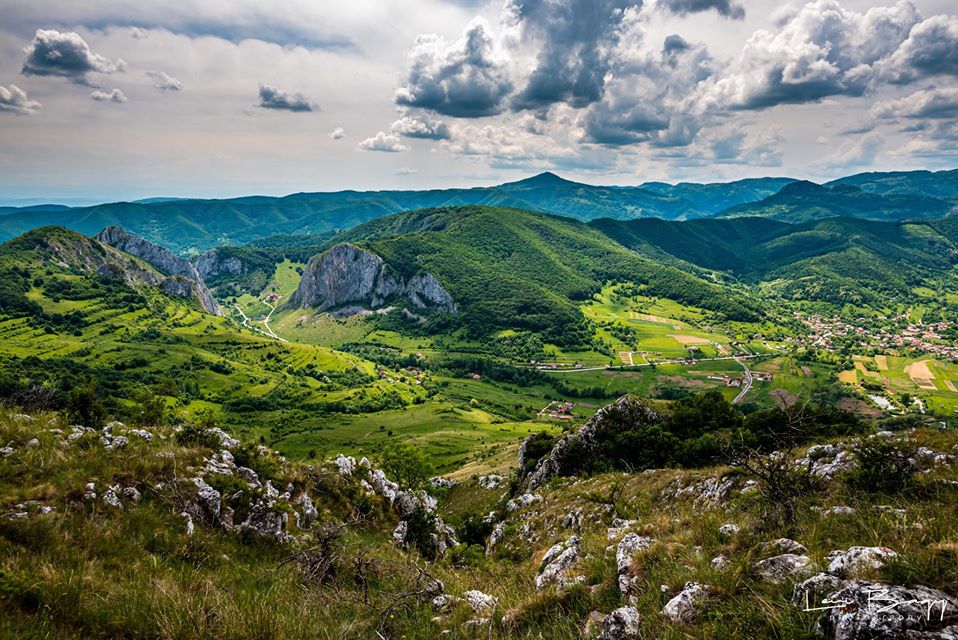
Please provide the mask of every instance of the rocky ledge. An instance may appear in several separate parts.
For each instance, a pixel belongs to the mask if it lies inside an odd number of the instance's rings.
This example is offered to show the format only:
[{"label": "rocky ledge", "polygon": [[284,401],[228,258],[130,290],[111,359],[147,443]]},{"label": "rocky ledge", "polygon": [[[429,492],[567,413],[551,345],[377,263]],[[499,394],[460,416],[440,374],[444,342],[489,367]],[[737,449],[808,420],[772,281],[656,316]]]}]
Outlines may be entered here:
[{"label": "rocky ledge", "polygon": [[385,263],[380,256],[351,244],[340,244],[312,258],[306,268],[298,288],[290,299],[292,307],[309,307],[324,311],[350,304],[362,303],[374,308],[383,307],[388,301],[407,300],[416,309],[456,313],[457,307],[452,297],[432,275],[427,273],[418,274],[406,280]]},{"label": "rocky ledge", "polygon": [[196,268],[188,260],[181,258],[164,248],[116,226],[111,226],[104,229],[94,237],[98,241],[141,259],[168,277],[159,283],[159,287],[168,294],[184,297],[194,297],[202,308],[209,313],[220,316],[219,307]]}]

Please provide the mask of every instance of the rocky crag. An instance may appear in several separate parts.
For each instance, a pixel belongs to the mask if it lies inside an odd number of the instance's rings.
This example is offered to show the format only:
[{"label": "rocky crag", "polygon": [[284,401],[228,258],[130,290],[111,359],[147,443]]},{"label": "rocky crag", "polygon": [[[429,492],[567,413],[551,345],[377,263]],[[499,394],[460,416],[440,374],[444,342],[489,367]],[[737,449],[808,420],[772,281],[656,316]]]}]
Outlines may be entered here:
[{"label": "rocky crag", "polygon": [[194,297],[202,308],[210,314],[221,315],[220,309],[197,269],[187,260],[181,258],[164,248],[128,232],[116,225],[104,229],[95,236],[96,240],[143,260],[168,277],[157,283],[160,289],[169,294],[181,297]]},{"label": "rocky crag", "polygon": [[294,307],[309,307],[324,311],[347,305],[361,304],[374,308],[382,307],[390,302],[406,301],[419,310],[457,313],[457,307],[452,297],[431,274],[423,273],[413,276],[407,280],[400,276],[376,254],[351,244],[340,244],[312,258],[304,271],[299,287],[290,299],[290,305]]}]

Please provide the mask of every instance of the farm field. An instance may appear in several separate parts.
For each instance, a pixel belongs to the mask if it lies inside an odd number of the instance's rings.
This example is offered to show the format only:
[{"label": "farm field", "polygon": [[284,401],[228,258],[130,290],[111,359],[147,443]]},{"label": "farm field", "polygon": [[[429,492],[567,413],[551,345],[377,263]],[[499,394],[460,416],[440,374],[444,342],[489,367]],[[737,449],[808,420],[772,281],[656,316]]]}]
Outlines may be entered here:
[{"label": "farm field", "polygon": [[841,372],[838,379],[843,383],[860,386],[864,382],[881,385],[888,393],[897,398],[904,394],[919,398],[930,411],[948,414],[958,410],[958,364],[926,358],[913,358],[880,355],[875,357],[861,356],[855,358],[855,369]]},{"label": "farm field", "polygon": [[413,444],[424,451],[437,472],[446,472],[481,460],[486,456],[495,454],[503,447],[518,447],[522,440],[531,433],[541,431],[556,432],[560,427],[554,423],[527,421],[508,422],[478,408],[465,408],[450,402],[435,401],[422,405],[414,405],[401,409],[351,416],[337,416],[335,422],[318,419],[304,419],[274,441],[272,445],[289,456],[304,458],[327,458],[341,452],[348,454],[367,455],[378,450],[387,442],[394,439]]}]

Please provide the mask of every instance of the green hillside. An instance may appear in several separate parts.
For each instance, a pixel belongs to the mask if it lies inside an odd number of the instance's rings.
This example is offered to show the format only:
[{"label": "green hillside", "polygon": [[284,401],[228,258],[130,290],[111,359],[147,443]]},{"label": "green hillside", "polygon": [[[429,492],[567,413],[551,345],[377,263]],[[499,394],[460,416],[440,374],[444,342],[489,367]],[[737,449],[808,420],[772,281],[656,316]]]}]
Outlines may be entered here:
[{"label": "green hillside", "polygon": [[954,201],[958,198],[958,168],[948,171],[936,171],[868,172],[841,178],[825,184],[826,186],[843,185],[852,185],[858,187],[867,192],[882,194],[896,194],[920,196],[929,196]]},{"label": "green hillside", "polygon": [[[342,413],[360,413],[405,406],[418,395],[410,387],[377,380],[375,366],[356,357],[315,346],[283,343],[237,326],[233,321],[204,313],[191,301],[169,296],[134,276],[151,269],[130,256],[63,228],[43,228],[0,246],[0,281],[3,287],[0,311],[0,378],[4,396],[34,400],[44,408],[63,408],[69,401],[69,391],[90,384],[109,404],[109,410],[121,417],[161,407],[163,412],[186,419],[204,414],[241,432],[258,433],[280,413],[295,407],[318,416]],[[90,268],[104,257],[123,271]]]},{"label": "green hillside", "polygon": [[717,215],[722,218],[753,217],[768,217],[788,222],[797,223],[834,217],[851,217],[878,220],[932,219],[944,217],[954,210],[955,202],[952,198],[934,197],[925,193],[873,192],[866,191],[851,183],[841,183],[824,186],[805,181],[788,184],[777,193],[758,201],[735,206],[727,209]]},{"label": "green hillside", "polygon": [[50,207],[5,208],[0,219],[0,240],[8,239],[33,228],[50,225],[66,226],[89,236],[113,224],[178,252],[202,252],[217,245],[240,245],[278,234],[323,234],[346,229],[375,218],[394,213],[432,207],[468,205],[505,206],[564,215],[583,220],[607,217],[622,219],[655,216],[671,219],[707,216],[733,204],[756,200],[776,192],[788,179],[765,179],[724,184],[668,186],[656,183],[653,188],[594,186],[565,180],[548,172],[528,179],[491,187],[416,191],[348,191],[325,193],[297,193],[282,198],[258,196],[219,200],[159,199],[132,203],[120,202],[80,208]]},{"label": "green hillside", "polygon": [[915,287],[953,278],[953,267],[958,261],[958,227],[952,217],[937,221],[886,222],[849,218],[838,218],[795,224],[789,224],[766,218],[739,218],[727,220],[698,220],[678,223],[659,220],[612,221],[600,219],[589,224],[623,245],[667,259],[672,258],[692,263],[702,268],[726,271],[747,282],[775,281],[777,289],[796,299],[811,299],[838,302],[879,303],[891,296],[907,294]]},{"label": "green hillside", "polygon": [[644,295],[659,296],[718,312],[736,320],[755,320],[759,315],[757,308],[740,297],[677,268],[658,262],[626,249],[580,221],[513,209],[478,207],[457,207],[413,212],[375,220],[337,237],[335,241],[363,243],[403,274],[426,270],[444,284],[462,309],[461,322],[476,336],[502,329],[526,329],[542,333],[548,341],[562,346],[583,343],[582,318],[576,302],[588,299],[608,280],[640,284]]}]

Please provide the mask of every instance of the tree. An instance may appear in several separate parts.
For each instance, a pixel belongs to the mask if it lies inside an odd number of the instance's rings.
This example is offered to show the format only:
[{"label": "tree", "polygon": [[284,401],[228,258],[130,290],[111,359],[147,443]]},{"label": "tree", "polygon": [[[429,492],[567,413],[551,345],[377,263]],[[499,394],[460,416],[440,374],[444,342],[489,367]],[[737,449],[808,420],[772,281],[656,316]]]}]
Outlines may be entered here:
[{"label": "tree", "polygon": [[379,459],[382,470],[392,479],[403,487],[411,489],[417,489],[423,486],[432,473],[432,469],[421,450],[407,443],[393,440],[387,443],[380,452]]},{"label": "tree", "polygon": [[91,378],[85,385],[75,387],[69,392],[67,404],[67,413],[72,420],[84,426],[91,428],[100,428],[103,424],[107,415],[106,407],[100,397],[95,380]]}]

